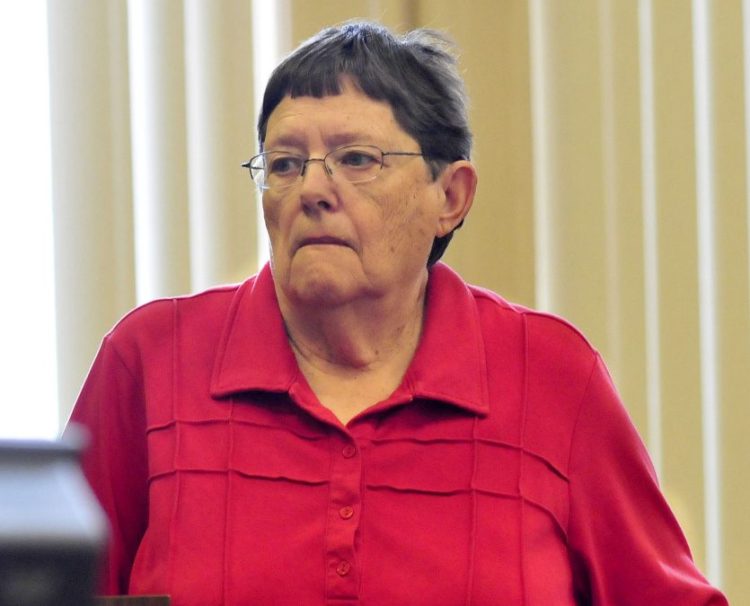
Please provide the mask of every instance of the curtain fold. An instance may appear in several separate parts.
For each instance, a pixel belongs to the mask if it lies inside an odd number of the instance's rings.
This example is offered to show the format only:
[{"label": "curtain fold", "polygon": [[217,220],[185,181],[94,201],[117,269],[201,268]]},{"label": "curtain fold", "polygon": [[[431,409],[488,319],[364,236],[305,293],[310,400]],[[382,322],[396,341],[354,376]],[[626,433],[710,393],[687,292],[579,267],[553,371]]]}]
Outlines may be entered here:
[{"label": "curtain fold", "polygon": [[219,283],[239,281],[257,269],[257,227],[254,190],[246,172],[239,166],[254,150],[251,15],[251,0],[211,3],[197,1],[49,0],[49,20],[51,126],[60,417],[64,423],[100,341],[109,328],[134,305],[154,298],[188,293]]},{"label": "curtain fold", "polygon": [[98,342],[114,320],[135,303],[132,195],[126,9],[126,1],[90,2],[84,0],[48,1],[50,81],[51,152],[55,265],[58,380],[62,423],[66,419],[85,372],[93,357]]},{"label": "curtain fold", "polygon": [[186,5],[186,55],[188,159],[190,215],[191,289],[203,289],[215,284],[239,281],[256,270],[257,256],[257,227],[253,205],[253,192],[248,175],[239,165],[254,153],[253,61],[251,4],[240,0],[219,3],[200,0],[187,0]]},{"label": "curtain fold", "polygon": [[747,94],[748,2],[587,0],[571,5],[531,0],[530,13],[536,231],[537,304],[575,321],[603,353],[626,403],[647,442],[666,493],[690,540],[697,562],[711,578],[725,588],[733,604],[748,601],[750,583],[740,570],[750,528],[740,517],[750,499],[750,477],[739,472],[740,461],[749,460],[750,406],[746,395],[750,386],[750,318],[748,246]]},{"label": "curtain fold", "polygon": [[132,0],[128,5],[128,27],[130,46],[130,75],[133,163],[133,172],[137,300],[143,302],[162,296],[180,294],[190,290],[189,204],[187,146],[184,8],[182,0]]}]

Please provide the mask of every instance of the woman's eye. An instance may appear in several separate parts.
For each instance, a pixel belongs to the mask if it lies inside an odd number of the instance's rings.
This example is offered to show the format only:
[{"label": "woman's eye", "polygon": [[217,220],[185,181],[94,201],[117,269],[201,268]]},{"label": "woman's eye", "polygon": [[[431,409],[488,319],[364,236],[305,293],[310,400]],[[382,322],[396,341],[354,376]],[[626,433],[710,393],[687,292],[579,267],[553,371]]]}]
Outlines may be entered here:
[{"label": "woman's eye", "polygon": [[367,152],[359,150],[348,150],[339,159],[338,163],[346,167],[359,168],[367,168],[379,163],[379,161],[371,154]]},{"label": "woman's eye", "polygon": [[271,174],[283,175],[297,172],[299,174],[302,161],[298,158],[293,156],[281,156],[272,159],[268,169]]}]

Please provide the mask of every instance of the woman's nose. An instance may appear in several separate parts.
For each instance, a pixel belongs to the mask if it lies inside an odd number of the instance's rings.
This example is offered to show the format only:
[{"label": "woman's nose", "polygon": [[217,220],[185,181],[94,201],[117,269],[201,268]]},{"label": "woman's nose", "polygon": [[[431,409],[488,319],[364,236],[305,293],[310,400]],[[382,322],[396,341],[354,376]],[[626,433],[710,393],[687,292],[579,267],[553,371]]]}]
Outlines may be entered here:
[{"label": "woman's nose", "polygon": [[[336,206],[336,194],[332,175],[329,170],[323,159],[317,158],[311,158],[306,161],[301,173],[300,198],[303,205],[308,209],[324,209],[329,210]],[[311,165],[313,163],[320,163],[320,169]]]}]

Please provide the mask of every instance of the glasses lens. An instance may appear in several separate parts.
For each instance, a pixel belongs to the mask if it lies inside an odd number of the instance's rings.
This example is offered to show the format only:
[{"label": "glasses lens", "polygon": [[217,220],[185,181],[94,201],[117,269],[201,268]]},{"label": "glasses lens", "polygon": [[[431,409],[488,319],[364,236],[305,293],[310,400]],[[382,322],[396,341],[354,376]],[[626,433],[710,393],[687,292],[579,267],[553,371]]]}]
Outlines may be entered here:
[{"label": "glasses lens", "polygon": [[302,157],[286,152],[266,152],[255,157],[250,167],[252,178],[263,189],[283,189],[291,185],[300,175],[305,161]]},{"label": "glasses lens", "polygon": [[254,157],[245,165],[249,170],[252,179],[258,187],[266,190],[264,165],[261,157]]},{"label": "glasses lens", "polygon": [[332,174],[353,183],[372,180],[379,174],[383,164],[383,153],[379,148],[372,146],[358,145],[356,146],[344,146],[329,153],[326,157],[326,164]]}]

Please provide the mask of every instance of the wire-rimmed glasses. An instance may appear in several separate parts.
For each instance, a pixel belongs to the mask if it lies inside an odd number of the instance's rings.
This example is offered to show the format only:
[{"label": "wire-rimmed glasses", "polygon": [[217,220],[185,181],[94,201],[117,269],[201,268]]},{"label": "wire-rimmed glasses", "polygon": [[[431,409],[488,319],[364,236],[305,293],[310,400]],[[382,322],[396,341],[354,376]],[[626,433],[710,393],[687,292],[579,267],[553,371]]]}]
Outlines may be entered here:
[{"label": "wire-rimmed glasses", "polygon": [[281,191],[293,185],[300,178],[304,176],[307,166],[311,162],[321,162],[329,176],[342,179],[351,183],[363,183],[376,179],[383,168],[385,156],[423,156],[422,152],[394,151],[384,151],[374,145],[347,145],[332,150],[322,158],[307,158],[301,155],[286,151],[269,151],[258,154],[242,165],[249,169],[252,179],[261,190]]}]

